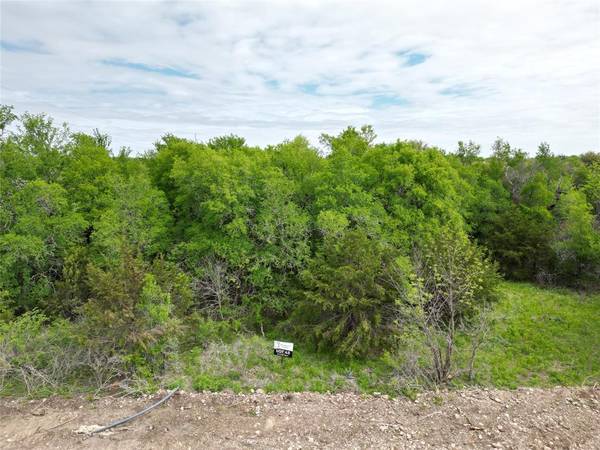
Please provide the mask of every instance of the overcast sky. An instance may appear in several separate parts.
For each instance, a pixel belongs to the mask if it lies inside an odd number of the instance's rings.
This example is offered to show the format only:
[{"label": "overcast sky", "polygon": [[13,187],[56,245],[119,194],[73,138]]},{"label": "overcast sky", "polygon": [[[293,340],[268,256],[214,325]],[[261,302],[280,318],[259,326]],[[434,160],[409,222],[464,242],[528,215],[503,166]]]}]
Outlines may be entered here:
[{"label": "overcast sky", "polygon": [[600,17],[598,0],[554,1],[487,1],[293,2],[275,1],[268,2],[48,1],[1,1],[1,103],[14,105],[17,112],[45,112],[77,131],[91,132],[94,127],[113,136],[113,147],[128,146],[136,152],[144,152],[165,132],[203,141],[213,136],[232,133],[244,136],[250,144],[274,144],[302,133],[316,144],[320,132],[335,133],[349,125],[373,124],[380,140],[418,139],[453,152],[458,140],[475,140],[486,152],[497,135],[533,154],[540,141],[547,141],[555,153],[571,154],[600,149]]}]

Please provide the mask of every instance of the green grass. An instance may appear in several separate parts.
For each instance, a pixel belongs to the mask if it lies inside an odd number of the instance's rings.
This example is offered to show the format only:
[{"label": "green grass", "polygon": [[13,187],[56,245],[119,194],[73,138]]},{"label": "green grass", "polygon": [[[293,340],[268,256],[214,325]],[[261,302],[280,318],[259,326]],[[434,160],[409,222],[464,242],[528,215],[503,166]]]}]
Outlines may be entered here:
[{"label": "green grass", "polygon": [[197,348],[184,355],[184,385],[197,391],[230,389],[236,392],[245,392],[259,388],[267,392],[298,392],[302,391],[329,392],[345,391],[395,393],[394,384],[390,382],[391,372],[388,366],[382,360],[354,361],[343,360],[327,354],[315,353],[302,347],[302,344],[296,343],[293,358],[281,358],[273,355],[272,341],[258,336],[242,336],[231,342],[212,342],[204,349]]},{"label": "green grass", "polygon": [[[475,366],[475,384],[511,388],[522,386],[541,386],[593,384],[600,381],[600,295],[583,296],[568,290],[543,289],[530,284],[504,282],[501,286],[501,300],[494,306],[490,337],[479,351]],[[323,392],[352,391],[362,393],[380,392],[395,395],[401,394],[410,395],[414,386],[408,386],[395,376],[389,358],[362,360],[344,360],[327,354],[316,353],[296,342],[293,358],[282,359],[272,355],[272,341],[258,336],[238,336],[225,342],[212,342],[204,349],[197,348],[184,355],[183,386],[200,391],[230,389],[238,393],[260,388],[268,392],[285,392],[308,391]],[[458,353],[468,353],[468,342]],[[465,384],[465,379],[454,380],[456,385]]]},{"label": "green grass", "polygon": [[521,283],[503,283],[501,289],[502,299],[494,308],[494,322],[489,340],[479,353],[476,365],[478,371],[476,382],[502,387],[572,385],[600,383],[600,295],[580,295],[572,291],[540,288],[533,285]]},{"label": "green grass", "polygon": [[[474,384],[499,387],[576,385],[600,383],[600,295],[580,295],[572,291],[555,289],[543,289],[529,284],[504,282],[501,286],[501,299],[494,307],[489,337],[480,350],[476,359]],[[178,386],[188,390],[198,390],[248,392],[252,389],[262,389],[266,392],[296,392],[301,391],[375,393],[412,396],[422,385],[418,379],[399,375],[402,368],[392,350],[386,357],[364,360],[350,360],[316,352],[300,342],[295,342],[294,357],[282,359],[272,354],[272,340],[263,337],[240,334],[237,326],[231,327],[223,323],[200,321],[195,333],[189,335],[191,351],[173,356],[167,376],[139,386],[150,390],[161,384],[170,387]],[[28,394],[34,396],[86,392],[86,384],[83,380],[64,380],[64,384],[37,390]],[[7,378],[0,395],[28,395],[25,387]],[[465,339],[456,353],[464,362],[464,356],[469,350],[469,344]],[[465,378],[458,377],[452,382],[457,387],[467,384]],[[417,352],[418,345],[410,349]]]}]

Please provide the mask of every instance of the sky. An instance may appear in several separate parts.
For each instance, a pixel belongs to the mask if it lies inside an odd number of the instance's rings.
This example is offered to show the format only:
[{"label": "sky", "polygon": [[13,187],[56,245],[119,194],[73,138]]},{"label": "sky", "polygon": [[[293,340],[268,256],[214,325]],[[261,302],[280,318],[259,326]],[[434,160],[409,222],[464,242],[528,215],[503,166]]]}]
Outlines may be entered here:
[{"label": "sky", "polygon": [[230,133],[245,137],[250,145],[275,144],[302,134],[317,146],[320,133],[336,134],[348,126],[373,125],[380,141],[415,139],[454,152],[458,140],[479,142],[485,155],[497,136],[533,154],[541,141],[548,142],[554,153],[575,154],[600,148],[600,0],[555,1],[351,1],[337,2],[247,1],[178,2],[174,1],[0,1],[0,103],[13,105],[17,112],[47,113],[59,123],[67,122],[72,130],[90,133],[95,127],[111,136],[114,150],[126,145],[139,154],[149,149],[165,132],[200,141]]}]

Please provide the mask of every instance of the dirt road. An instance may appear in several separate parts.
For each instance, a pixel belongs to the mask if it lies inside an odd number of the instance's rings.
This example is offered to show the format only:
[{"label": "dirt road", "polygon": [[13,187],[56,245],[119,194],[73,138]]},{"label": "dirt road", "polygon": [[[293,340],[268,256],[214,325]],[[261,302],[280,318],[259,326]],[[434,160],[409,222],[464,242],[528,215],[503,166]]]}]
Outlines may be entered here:
[{"label": "dirt road", "polygon": [[131,399],[104,398],[93,402],[84,399],[0,400],[0,448],[13,449],[29,448],[94,449],[201,448],[225,449],[230,448],[281,448],[285,449],[332,448],[395,448],[399,449],[444,448],[571,448],[600,449],[600,388],[556,388],[547,390],[527,389],[508,391],[475,389],[423,394],[416,401],[349,394],[324,395],[308,393],[285,395],[279,394],[185,393],[175,396],[166,404],[122,427],[99,435],[78,434],[77,430],[90,425],[102,425],[140,410],[160,396]]}]

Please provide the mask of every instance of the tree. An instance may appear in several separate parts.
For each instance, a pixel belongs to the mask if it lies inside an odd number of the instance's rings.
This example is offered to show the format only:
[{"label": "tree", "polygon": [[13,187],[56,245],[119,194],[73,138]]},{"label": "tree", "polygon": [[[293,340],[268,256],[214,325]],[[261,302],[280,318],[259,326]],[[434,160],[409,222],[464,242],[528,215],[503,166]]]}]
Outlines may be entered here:
[{"label": "tree", "polygon": [[[430,353],[427,373],[430,379],[436,383],[447,383],[456,371],[456,341],[458,334],[477,326],[477,320],[487,305],[496,299],[496,289],[499,279],[495,266],[480,248],[470,243],[465,235],[443,227],[431,235],[413,255],[415,274],[410,288],[397,289],[401,301],[398,315],[400,327],[410,329],[416,327]],[[476,357],[473,351],[472,358]]]},{"label": "tree", "polygon": [[479,144],[475,144],[473,141],[469,141],[466,145],[463,141],[458,141],[458,148],[456,154],[464,163],[470,163],[474,161],[479,157],[481,147]]},{"label": "tree", "polygon": [[349,127],[337,136],[332,136],[325,133],[321,135],[319,140],[322,145],[328,148],[331,152],[340,151],[346,151],[354,155],[359,155],[364,154],[373,143],[376,138],[376,135],[371,125],[364,125],[358,130],[354,127]]},{"label": "tree", "polygon": [[526,158],[526,153],[522,150],[518,148],[513,147],[506,141],[499,137],[493,142],[491,150],[492,152],[492,157],[496,158],[512,165]]},{"label": "tree", "polygon": [[66,190],[72,203],[77,210],[83,213],[86,219],[92,222],[97,219],[110,200],[114,196],[113,185],[115,181],[116,165],[107,148],[100,146],[98,140],[92,136],[78,133],[73,135],[72,140],[66,148],[64,165],[58,181]]},{"label": "tree", "polygon": [[536,158],[539,159],[544,159],[553,157],[549,144],[547,142],[543,142],[539,144],[536,154]]},{"label": "tree", "polygon": [[107,200],[97,220],[94,221],[94,230],[90,237],[93,255],[98,262],[101,258],[105,264],[110,264],[120,258],[119,253],[124,244],[149,260],[153,257],[166,252],[170,243],[170,235],[172,227],[172,219],[164,193],[152,187],[149,179],[143,169],[129,178],[115,177],[112,186],[114,197]]},{"label": "tree", "polygon": [[60,185],[43,181],[33,181],[16,190],[2,206],[6,220],[4,233],[0,235],[0,288],[15,311],[21,312],[37,308],[44,308],[49,297],[53,290],[53,284],[60,278],[65,259],[71,249],[81,243],[86,224],[81,215],[72,210],[65,191]]},{"label": "tree", "polygon": [[0,105],[0,137],[3,137],[7,126],[9,126],[17,117],[13,112],[13,106],[5,105]]},{"label": "tree", "polygon": [[209,140],[207,146],[215,150],[231,151],[246,148],[246,140],[242,137],[231,134],[231,135],[216,137]]},{"label": "tree", "polygon": [[494,218],[487,235],[482,240],[499,263],[503,272],[512,279],[525,280],[552,281],[553,261],[553,252],[551,248],[551,240],[554,232],[555,222],[551,213],[545,208],[531,208],[523,206],[512,206]]},{"label": "tree", "polygon": [[566,284],[597,287],[600,279],[600,232],[594,228],[594,219],[590,206],[586,201],[584,194],[578,191],[571,191],[562,197],[557,207],[557,213],[559,221],[559,226],[552,246],[557,255],[559,276]]},{"label": "tree", "polygon": [[318,347],[348,356],[362,356],[380,352],[393,342],[396,335],[394,325],[396,302],[395,292],[392,288],[390,277],[397,283],[404,284],[404,279],[394,279],[394,267],[407,263],[393,249],[369,237],[363,230],[352,230],[337,238],[326,239],[322,249],[300,276],[301,284],[297,308],[292,319],[301,330],[310,330],[310,335]]},{"label": "tree", "polygon": [[596,221],[599,226],[600,224],[600,161],[591,165],[589,169],[589,174],[585,183],[582,187],[582,191],[585,193],[588,202],[592,207],[596,215]]},{"label": "tree", "polygon": [[128,249],[124,249],[119,265],[103,270],[92,264],[88,266],[87,273],[91,294],[90,298],[80,309],[83,319],[83,325],[91,348],[103,347],[107,352],[124,357],[131,371],[138,371],[142,376],[150,377],[160,372],[164,367],[165,362],[177,341],[178,321],[173,315],[173,307],[170,293],[166,291],[158,284],[154,275],[148,272],[146,265],[132,254]]},{"label": "tree", "polygon": [[164,192],[171,205],[174,204],[177,193],[172,171],[176,161],[186,162],[191,154],[204,150],[205,146],[192,141],[168,134],[162,137],[160,141],[156,142],[154,150],[148,152],[145,156],[145,162],[148,168],[150,176],[155,187],[156,187]]}]

